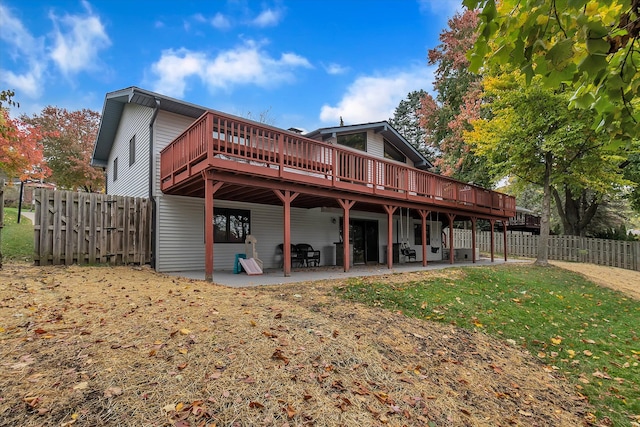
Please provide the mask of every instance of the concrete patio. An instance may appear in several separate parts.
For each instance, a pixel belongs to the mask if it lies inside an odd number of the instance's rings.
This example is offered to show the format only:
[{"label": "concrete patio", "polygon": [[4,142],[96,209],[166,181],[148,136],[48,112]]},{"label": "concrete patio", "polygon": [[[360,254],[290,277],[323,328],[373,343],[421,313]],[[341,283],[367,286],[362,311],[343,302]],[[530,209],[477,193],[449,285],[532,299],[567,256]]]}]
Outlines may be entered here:
[{"label": "concrete patio", "polygon": [[[392,269],[388,269],[386,265],[355,265],[346,274],[342,267],[332,266],[301,268],[293,269],[290,277],[284,277],[282,269],[268,269],[261,275],[254,275],[250,276],[245,273],[234,274],[231,270],[214,271],[213,279],[214,283],[230,287],[249,287],[265,285],[274,285],[307,281],[312,281],[334,279],[346,279],[352,277],[372,276],[394,274],[401,274],[410,272],[436,270],[448,268],[500,265],[506,262],[502,258],[497,259],[492,263],[489,258],[480,258],[475,264],[471,262],[457,262],[453,265],[446,261],[429,262],[427,267],[423,267],[421,263],[408,263],[395,265]],[[204,280],[205,271],[193,271],[191,272],[169,272],[165,274],[179,277],[183,277],[198,280]],[[528,260],[510,260],[506,263],[515,263],[529,262]]]}]

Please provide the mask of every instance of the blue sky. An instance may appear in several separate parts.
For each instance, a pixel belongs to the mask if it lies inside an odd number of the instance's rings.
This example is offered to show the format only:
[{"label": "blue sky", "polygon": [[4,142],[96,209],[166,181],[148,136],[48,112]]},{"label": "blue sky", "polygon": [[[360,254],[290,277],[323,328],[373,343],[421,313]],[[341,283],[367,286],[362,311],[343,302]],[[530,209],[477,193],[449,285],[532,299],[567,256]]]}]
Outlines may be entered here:
[{"label": "blue sky", "polygon": [[427,65],[427,50],[438,45],[438,36],[456,10],[460,10],[461,1],[437,0],[228,0],[172,1],[104,0],[80,1],[0,0],[0,89],[14,89],[21,108],[12,108],[12,115],[39,113],[48,104],[73,110],[87,108],[101,112],[105,93],[132,86],[136,86],[207,107],[255,119],[266,112],[272,124],[284,128],[295,126],[309,131],[321,127],[338,125],[341,115],[346,125],[388,119],[400,101],[412,90],[432,90],[433,68]]}]

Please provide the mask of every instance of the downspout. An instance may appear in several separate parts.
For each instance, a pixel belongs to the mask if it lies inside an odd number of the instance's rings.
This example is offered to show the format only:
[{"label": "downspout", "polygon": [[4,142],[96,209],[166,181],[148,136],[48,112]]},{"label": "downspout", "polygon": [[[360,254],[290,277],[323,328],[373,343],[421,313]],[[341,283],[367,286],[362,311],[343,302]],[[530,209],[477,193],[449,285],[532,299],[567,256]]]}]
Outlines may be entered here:
[{"label": "downspout", "polygon": [[151,258],[150,260],[151,268],[156,269],[156,223],[157,217],[156,200],[154,196],[154,181],[156,175],[154,169],[155,162],[154,161],[154,143],[153,130],[156,118],[159,112],[160,104],[160,100],[155,97],[155,103],[156,103],[149,126],[149,136],[150,134],[149,143],[149,172],[148,195],[151,205],[151,251]]}]

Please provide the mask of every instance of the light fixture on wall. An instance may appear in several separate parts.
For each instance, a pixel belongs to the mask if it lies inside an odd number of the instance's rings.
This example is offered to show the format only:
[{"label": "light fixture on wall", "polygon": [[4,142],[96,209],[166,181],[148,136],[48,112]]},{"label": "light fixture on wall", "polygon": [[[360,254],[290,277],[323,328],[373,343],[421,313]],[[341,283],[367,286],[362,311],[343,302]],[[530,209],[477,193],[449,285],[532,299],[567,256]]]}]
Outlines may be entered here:
[{"label": "light fixture on wall", "polygon": [[332,217],[331,219],[331,223],[334,224],[336,224],[337,221],[335,217]]}]

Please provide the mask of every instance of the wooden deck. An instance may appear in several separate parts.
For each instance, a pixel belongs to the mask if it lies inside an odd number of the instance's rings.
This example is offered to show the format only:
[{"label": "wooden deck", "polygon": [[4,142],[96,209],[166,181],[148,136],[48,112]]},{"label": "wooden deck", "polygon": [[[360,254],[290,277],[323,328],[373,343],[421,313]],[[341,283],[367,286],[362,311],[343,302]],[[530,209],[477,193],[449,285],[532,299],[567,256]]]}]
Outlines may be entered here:
[{"label": "wooden deck", "polygon": [[280,184],[304,186],[311,193],[324,195],[337,194],[351,194],[359,200],[370,200],[370,204],[408,203],[430,209],[461,213],[465,215],[499,219],[505,219],[515,215],[515,198],[504,194],[383,159],[338,146],[306,138],[296,134],[208,111],[196,121],[161,152],[161,189],[164,193],[203,196],[204,181],[203,172],[213,170],[223,176],[241,176],[243,183],[269,181],[275,189]]}]

